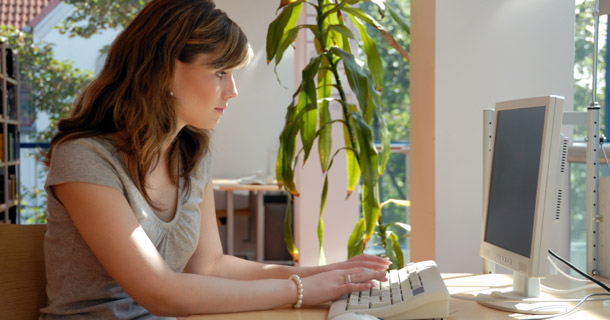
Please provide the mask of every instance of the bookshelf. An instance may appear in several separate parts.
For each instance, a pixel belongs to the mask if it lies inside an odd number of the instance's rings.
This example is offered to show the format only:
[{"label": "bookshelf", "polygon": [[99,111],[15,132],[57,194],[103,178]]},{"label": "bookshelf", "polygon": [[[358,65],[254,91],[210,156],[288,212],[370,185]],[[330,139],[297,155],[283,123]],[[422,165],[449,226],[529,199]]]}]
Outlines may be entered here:
[{"label": "bookshelf", "polygon": [[20,223],[20,170],[19,143],[20,139],[19,116],[19,94],[18,71],[18,63],[17,58],[13,50],[3,43],[0,43],[0,113],[0,223]]}]

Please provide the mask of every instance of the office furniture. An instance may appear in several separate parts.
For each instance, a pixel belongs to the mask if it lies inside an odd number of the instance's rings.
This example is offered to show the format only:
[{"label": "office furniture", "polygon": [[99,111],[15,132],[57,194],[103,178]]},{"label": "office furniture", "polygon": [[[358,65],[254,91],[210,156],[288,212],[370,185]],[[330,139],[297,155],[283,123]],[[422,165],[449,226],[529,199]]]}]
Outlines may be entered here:
[{"label": "office furniture", "polygon": [[19,135],[20,131],[19,124],[19,97],[18,66],[16,56],[13,50],[9,48],[6,44],[0,42],[0,223],[20,223],[20,186]]},{"label": "office furniture", "polygon": [[38,319],[40,309],[47,304],[46,287],[46,280],[43,247],[44,237],[46,230],[46,225],[14,225],[0,225],[0,319]]},{"label": "office furniture", "polygon": [[[189,317],[188,320],[251,320],[255,319],[276,320],[326,320],[329,304],[312,307],[307,307],[297,310],[293,309],[289,306],[283,306],[272,310],[223,314],[197,315]],[[512,287],[512,276],[505,274],[487,274],[483,275],[463,274],[453,274],[442,274],[446,284],[451,294],[457,294],[474,295],[503,287]],[[446,319],[457,320],[488,319],[520,319],[518,315],[485,307],[473,301],[450,298],[450,316]],[[595,320],[610,319],[610,306],[604,306],[603,301],[586,302],[578,311],[560,319],[582,319]],[[590,290],[586,293],[603,292],[602,290]],[[581,291],[579,297],[585,296]]]},{"label": "office furniture", "polygon": [[233,198],[233,192],[241,190],[256,193],[256,252],[256,259],[261,263],[264,259],[264,236],[265,232],[264,223],[265,219],[264,204],[264,198],[263,196],[265,192],[282,191],[276,184],[266,184],[262,185],[248,184],[240,184],[237,180],[225,179],[213,179],[214,190],[225,191],[227,199],[226,204],[227,232],[226,247],[227,245],[227,254],[234,255],[234,218],[235,212]]}]

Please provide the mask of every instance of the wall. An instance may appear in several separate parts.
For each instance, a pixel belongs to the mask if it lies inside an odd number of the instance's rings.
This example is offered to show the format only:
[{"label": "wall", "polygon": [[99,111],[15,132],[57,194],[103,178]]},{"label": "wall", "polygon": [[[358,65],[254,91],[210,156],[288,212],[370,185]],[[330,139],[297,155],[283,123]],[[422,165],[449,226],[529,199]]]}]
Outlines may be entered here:
[{"label": "wall", "polygon": [[217,7],[227,12],[230,17],[239,24],[246,34],[256,55],[250,66],[234,73],[239,96],[229,102],[229,107],[214,132],[213,155],[214,153],[213,172],[215,178],[233,178],[255,174],[258,170],[265,174],[275,175],[275,161],[279,144],[279,136],[283,127],[286,108],[291,101],[294,88],[293,54],[291,50],[287,51],[277,71],[282,84],[278,83],[273,64],[267,65],[265,48],[268,24],[274,19],[279,2],[274,0],[245,1],[239,0],[216,1]]},{"label": "wall", "polygon": [[481,260],[478,253],[482,222],[482,108],[492,108],[497,101],[554,94],[566,97],[565,109],[573,110],[574,11],[574,1],[541,0],[537,1],[523,0],[497,1],[473,0],[454,1],[448,0],[436,0],[436,48],[434,108],[435,116],[435,155],[436,259],[443,272],[481,272]]}]

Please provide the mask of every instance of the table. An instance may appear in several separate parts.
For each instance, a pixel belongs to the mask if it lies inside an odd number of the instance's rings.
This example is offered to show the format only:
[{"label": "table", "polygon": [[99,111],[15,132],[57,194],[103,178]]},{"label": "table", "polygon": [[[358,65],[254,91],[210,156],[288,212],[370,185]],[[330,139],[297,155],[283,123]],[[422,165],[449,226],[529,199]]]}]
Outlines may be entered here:
[{"label": "table", "polygon": [[[280,307],[272,310],[223,314],[201,315],[190,316],[187,320],[255,320],[259,319],[272,320],[326,320],[329,304],[308,307],[297,310],[292,309],[288,306]],[[483,275],[448,273],[442,275],[451,294],[475,294],[512,285],[512,276],[504,274],[487,274]],[[485,307],[473,301],[450,298],[450,316],[444,319],[450,320],[495,319],[529,319],[522,316]],[[604,307],[603,302],[587,302],[576,312],[557,319],[570,319],[605,320],[610,319],[610,306]]]},{"label": "table", "polygon": [[240,184],[237,180],[231,179],[213,179],[212,182],[215,190],[225,191],[227,200],[226,206],[227,214],[227,231],[226,236],[227,254],[232,255],[234,254],[234,214],[233,191],[241,190],[251,192],[256,192],[256,250],[256,257],[257,261],[262,262],[264,259],[264,223],[265,219],[264,206],[264,192],[275,191],[282,191],[282,189],[275,184],[262,185],[248,184]]}]

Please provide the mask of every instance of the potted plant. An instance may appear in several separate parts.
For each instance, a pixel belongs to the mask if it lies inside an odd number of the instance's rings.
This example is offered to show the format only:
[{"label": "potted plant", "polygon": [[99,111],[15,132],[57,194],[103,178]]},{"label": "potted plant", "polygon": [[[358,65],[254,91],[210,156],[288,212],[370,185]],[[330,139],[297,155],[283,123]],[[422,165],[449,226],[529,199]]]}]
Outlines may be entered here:
[{"label": "potted plant", "polygon": [[[303,164],[308,160],[312,148],[317,138],[320,165],[325,178],[321,196],[320,220],[317,231],[321,251],[323,230],[322,218],[328,187],[328,173],[338,152],[346,152],[348,175],[347,197],[351,194],[362,180],[361,203],[363,217],[356,225],[348,242],[348,253],[349,257],[362,253],[377,226],[384,246],[395,249],[399,240],[389,232],[390,225],[379,224],[382,205],[379,198],[378,180],[384,170],[390,155],[389,133],[381,116],[380,95],[383,84],[383,67],[376,45],[367,32],[367,24],[382,33],[384,39],[408,60],[408,54],[384,28],[379,21],[359,8],[360,3],[371,2],[375,4],[382,16],[389,14],[408,34],[410,25],[400,14],[383,0],[281,0],[276,19],[270,23],[267,36],[267,62],[279,65],[285,51],[292,45],[301,29],[313,33],[317,56],[313,57],[302,71],[302,82],[297,88],[287,109],[284,129],[281,134],[276,166],[276,176],[279,184],[294,197],[299,195],[294,180],[294,169],[302,152]],[[331,128],[333,123],[342,123],[345,146],[331,155]],[[284,234],[287,247],[294,260],[298,262],[298,251],[294,244],[291,227],[292,213],[287,211]],[[315,11],[315,24],[297,24],[303,6],[311,6]],[[343,66],[349,87],[356,97],[357,104],[348,103],[347,94],[340,72],[340,65]],[[329,106],[334,100],[341,105],[342,117],[338,119],[331,119]],[[364,54],[362,62],[353,53],[350,40],[357,40]],[[373,136],[373,121],[379,125],[381,149],[378,153]],[[358,32],[358,39],[347,25],[348,21]],[[297,151],[297,139],[299,135],[302,148]],[[332,96],[333,91],[338,94],[338,99]]]}]

